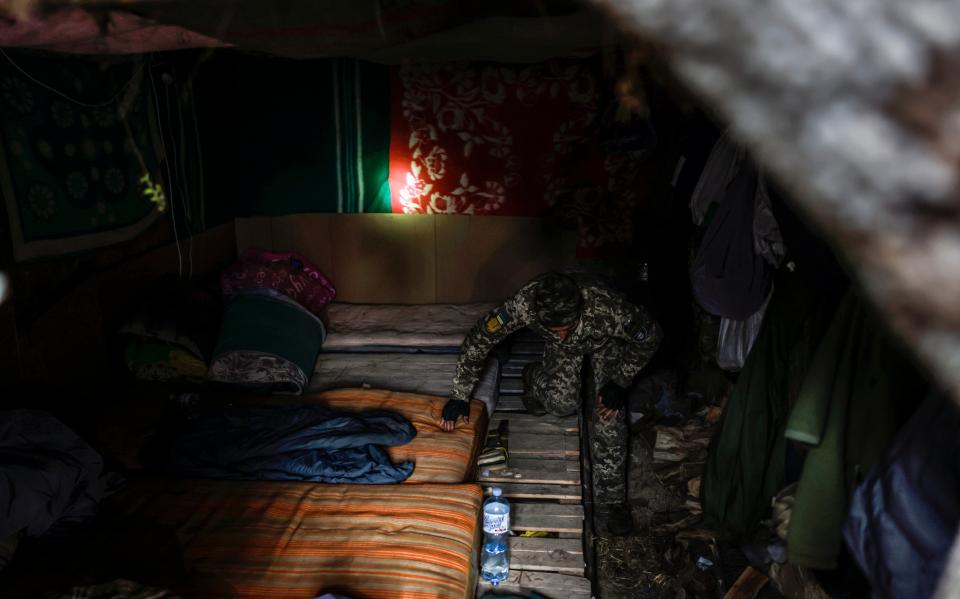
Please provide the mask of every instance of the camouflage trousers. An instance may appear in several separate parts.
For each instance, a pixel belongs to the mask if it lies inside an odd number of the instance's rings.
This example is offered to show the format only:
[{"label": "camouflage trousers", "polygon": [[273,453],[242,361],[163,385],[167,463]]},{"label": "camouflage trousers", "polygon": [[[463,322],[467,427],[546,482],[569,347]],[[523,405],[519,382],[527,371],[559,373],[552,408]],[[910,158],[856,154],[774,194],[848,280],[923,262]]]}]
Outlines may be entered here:
[{"label": "camouflage trousers", "polygon": [[612,339],[597,352],[588,356],[589,364],[584,369],[585,355],[565,353],[551,344],[547,344],[543,362],[532,369],[532,393],[543,405],[547,412],[556,416],[569,416],[577,413],[581,403],[581,384],[586,377],[585,397],[592,407],[589,411],[588,432],[591,456],[594,502],[601,504],[621,503],[626,501],[626,477],[628,446],[628,429],[626,421],[626,409],[621,411],[617,416],[606,419],[600,416],[595,409],[598,390],[611,380],[610,372],[620,364],[624,343]]}]

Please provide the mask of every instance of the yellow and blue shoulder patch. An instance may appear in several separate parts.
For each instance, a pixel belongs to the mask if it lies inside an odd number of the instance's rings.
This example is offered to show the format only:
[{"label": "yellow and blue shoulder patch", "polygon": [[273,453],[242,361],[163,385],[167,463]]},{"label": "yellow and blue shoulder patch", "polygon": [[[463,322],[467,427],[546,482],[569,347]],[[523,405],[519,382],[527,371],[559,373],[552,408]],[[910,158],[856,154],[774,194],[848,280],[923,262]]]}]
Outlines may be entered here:
[{"label": "yellow and blue shoulder patch", "polygon": [[487,333],[494,334],[498,332],[501,328],[505,326],[511,321],[511,317],[504,309],[500,308],[495,311],[487,320],[485,326]]}]

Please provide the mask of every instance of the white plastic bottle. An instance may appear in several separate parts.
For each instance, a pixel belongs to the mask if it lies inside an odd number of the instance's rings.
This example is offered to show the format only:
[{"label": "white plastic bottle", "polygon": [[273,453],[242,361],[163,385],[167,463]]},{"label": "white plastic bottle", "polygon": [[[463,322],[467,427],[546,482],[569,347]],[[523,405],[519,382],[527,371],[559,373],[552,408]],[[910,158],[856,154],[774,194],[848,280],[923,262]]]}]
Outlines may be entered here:
[{"label": "white plastic bottle", "polygon": [[508,577],[509,571],[508,537],[510,533],[510,504],[502,495],[502,490],[495,486],[492,490],[492,496],[485,501],[483,507],[483,521],[484,541],[481,559],[481,576],[492,584],[497,585]]}]

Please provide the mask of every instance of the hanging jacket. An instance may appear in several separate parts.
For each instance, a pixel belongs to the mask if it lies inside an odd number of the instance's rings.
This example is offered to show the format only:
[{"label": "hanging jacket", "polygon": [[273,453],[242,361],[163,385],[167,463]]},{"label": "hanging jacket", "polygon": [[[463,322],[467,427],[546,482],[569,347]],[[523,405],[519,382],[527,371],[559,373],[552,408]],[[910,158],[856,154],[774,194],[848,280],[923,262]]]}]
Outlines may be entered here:
[{"label": "hanging jacket", "polygon": [[754,202],[758,181],[757,171],[745,162],[728,185],[698,250],[690,275],[693,294],[702,307],[711,314],[738,320],[745,319],[759,310],[769,293],[772,281],[772,268],[755,249],[753,232]]}]

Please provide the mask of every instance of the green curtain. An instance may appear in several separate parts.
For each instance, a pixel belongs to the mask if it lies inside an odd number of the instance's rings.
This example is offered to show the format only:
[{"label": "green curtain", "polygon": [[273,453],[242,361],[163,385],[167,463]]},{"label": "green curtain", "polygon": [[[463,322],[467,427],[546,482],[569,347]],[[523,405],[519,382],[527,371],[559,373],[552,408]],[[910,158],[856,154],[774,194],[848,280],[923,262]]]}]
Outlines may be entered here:
[{"label": "green curtain", "polygon": [[208,226],[239,216],[272,215],[318,212],[390,212],[388,181],[389,119],[389,81],[386,67],[351,59],[292,60],[221,52],[204,64],[195,85],[203,152],[207,221]]}]

